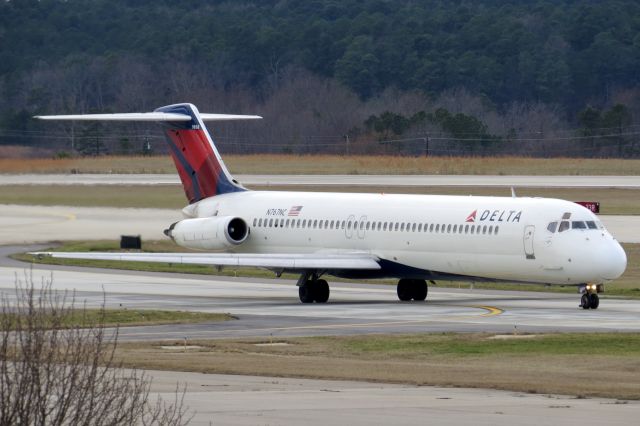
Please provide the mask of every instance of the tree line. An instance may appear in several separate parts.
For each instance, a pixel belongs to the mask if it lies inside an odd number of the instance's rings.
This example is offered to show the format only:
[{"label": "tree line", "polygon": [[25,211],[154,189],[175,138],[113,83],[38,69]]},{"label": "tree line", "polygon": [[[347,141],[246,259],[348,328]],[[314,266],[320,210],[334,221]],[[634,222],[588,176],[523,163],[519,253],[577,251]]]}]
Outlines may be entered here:
[{"label": "tree line", "polygon": [[[37,132],[45,130],[29,118],[37,113],[140,111],[177,101],[194,101],[203,111],[263,113],[269,121],[247,129],[225,125],[218,131],[222,141],[234,141],[234,150],[310,152],[337,150],[346,140],[372,151],[379,136],[365,123],[370,116],[387,112],[408,117],[421,111],[432,115],[446,111],[450,116],[422,123],[459,140],[453,121],[462,120],[475,129],[479,145],[466,140],[467,152],[477,154],[506,141],[522,141],[516,145],[529,155],[547,151],[534,145],[531,134],[554,139],[566,152],[579,151],[574,138],[591,136],[582,131],[590,126],[580,115],[588,109],[606,111],[619,104],[625,108],[629,118],[615,128],[633,125],[640,112],[638,84],[640,63],[640,5],[631,0],[589,1],[464,1],[356,0],[334,1],[268,0],[262,1],[146,0],[11,0],[0,3],[0,143],[43,143]],[[136,138],[118,137],[118,145],[137,145],[148,130],[136,127]],[[618,155],[626,149],[597,149],[592,155]],[[625,131],[624,146],[631,146],[634,131]],[[56,130],[72,134],[76,129],[65,127]]]}]

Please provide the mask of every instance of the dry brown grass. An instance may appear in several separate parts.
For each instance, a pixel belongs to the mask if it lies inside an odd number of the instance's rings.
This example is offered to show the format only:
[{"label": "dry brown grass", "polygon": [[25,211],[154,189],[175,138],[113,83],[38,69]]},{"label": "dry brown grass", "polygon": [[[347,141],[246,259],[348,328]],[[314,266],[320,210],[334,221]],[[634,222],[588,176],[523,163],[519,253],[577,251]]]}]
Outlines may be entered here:
[{"label": "dry brown grass", "polygon": [[[433,157],[361,156],[311,155],[306,156],[284,155],[225,155],[224,159],[228,167],[233,173],[243,174],[455,174],[501,175],[640,175],[640,160],[608,159],[573,159],[565,158],[543,159],[519,157]],[[128,156],[114,156],[59,159],[8,159],[0,154],[0,173],[176,173],[171,159],[167,156],[136,157]]]},{"label": "dry brown grass", "polygon": [[[429,353],[420,354],[389,350],[374,354],[344,350],[345,341],[375,339],[381,336],[310,338],[286,339],[278,342],[289,342],[288,346],[255,346],[256,341],[205,341],[188,343],[202,346],[201,349],[178,352],[161,349],[160,344],[142,343],[129,343],[121,345],[118,355],[129,365],[143,368],[214,373],[326,379],[359,380],[441,386],[487,388],[536,393],[546,393],[627,399],[640,399],[640,363],[636,355],[579,354],[501,353],[489,354]],[[478,338],[473,334],[470,339]]]}]

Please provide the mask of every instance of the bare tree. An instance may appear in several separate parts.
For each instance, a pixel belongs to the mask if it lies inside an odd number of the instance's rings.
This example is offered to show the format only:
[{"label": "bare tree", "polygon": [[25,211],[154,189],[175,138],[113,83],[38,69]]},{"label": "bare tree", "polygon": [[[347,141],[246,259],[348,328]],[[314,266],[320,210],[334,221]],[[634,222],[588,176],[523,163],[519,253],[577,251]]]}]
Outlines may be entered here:
[{"label": "bare tree", "polygon": [[34,284],[32,274],[26,272],[23,279],[16,278],[15,300],[2,293],[0,304],[0,425],[125,425],[138,424],[181,425],[189,422],[183,402],[184,394],[176,391],[176,401],[150,400],[150,380],[142,371],[124,368],[114,358],[118,337],[118,330],[110,331],[104,327],[105,312],[103,307],[97,321],[90,320],[85,308],[79,309],[74,306],[74,297],[52,291],[51,280],[43,279],[39,290]]}]

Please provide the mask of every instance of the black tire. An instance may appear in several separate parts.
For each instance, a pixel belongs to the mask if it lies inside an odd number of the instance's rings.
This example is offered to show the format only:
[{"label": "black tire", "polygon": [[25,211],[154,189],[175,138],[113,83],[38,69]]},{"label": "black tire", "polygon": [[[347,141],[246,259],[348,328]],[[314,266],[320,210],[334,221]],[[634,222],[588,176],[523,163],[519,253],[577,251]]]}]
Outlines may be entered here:
[{"label": "black tire", "polygon": [[593,309],[597,309],[599,305],[599,298],[598,294],[594,293],[593,293],[589,295],[590,303],[590,308]]},{"label": "black tire", "polygon": [[313,289],[314,295],[314,299],[316,303],[325,303],[328,301],[330,293],[330,289],[328,284],[326,280],[322,279],[318,279],[313,283],[314,291]]},{"label": "black tire", "polygon": [[417,280],[413,280],[413,300],[418,301],[422,301],[426,300],[428,293],[428,287],[426,281],[422,280]]},{"label": "black tire", "polygon": [[314,295],[313,288],[310,284],[309,282],[304,285],[300,286],[299,287],[299,297],[301,302],[304,303],[313,303],[314,299]]},{"label": "black tire", "polygon": [[584,310],[589,309],[591,304],[590,297],[588,293],[584,293],[581,298],[581,305],[580,305]]},{"label": "black tire", "polygon": [[413,297],[413,291],[412,280],[405,279],[401,279],[398,283],[397,288],[397,293],[399,300],[404,301],[410,301]]}]

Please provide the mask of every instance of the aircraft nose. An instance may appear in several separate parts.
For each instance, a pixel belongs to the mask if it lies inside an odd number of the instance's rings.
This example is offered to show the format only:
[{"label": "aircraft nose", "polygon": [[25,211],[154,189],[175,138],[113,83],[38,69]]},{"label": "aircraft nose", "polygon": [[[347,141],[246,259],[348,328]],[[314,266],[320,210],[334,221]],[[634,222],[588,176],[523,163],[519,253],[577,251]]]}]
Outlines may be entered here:
[{"label": "aircraft nose", "polygon": [[617,241],[612,241],[607,250],[602,256],[600,260],[601,277],[606,280],[613,280],[619,278],[624,272],[627,265],[627,257],[625,251]]}]

